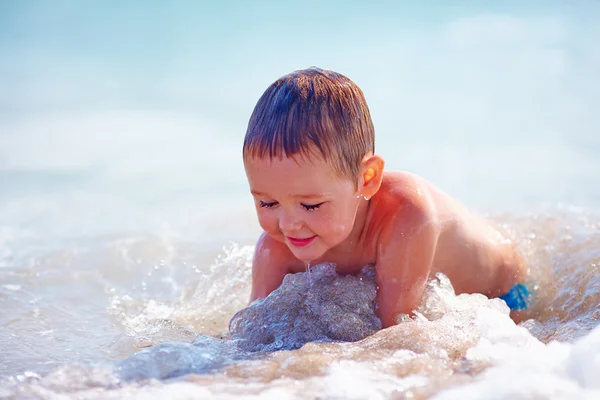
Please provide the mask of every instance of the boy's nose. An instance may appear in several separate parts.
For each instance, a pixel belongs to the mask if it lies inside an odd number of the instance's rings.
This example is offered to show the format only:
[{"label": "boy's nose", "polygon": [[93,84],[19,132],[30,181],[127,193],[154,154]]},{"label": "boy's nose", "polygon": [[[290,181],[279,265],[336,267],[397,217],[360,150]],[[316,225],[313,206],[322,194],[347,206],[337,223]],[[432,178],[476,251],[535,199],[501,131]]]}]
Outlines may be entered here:
[{"label": "boy's nose", "polygon": [[284,233],[291,233],[300,229],[302,225],[300,220],[293,215],[292,213],[288,213],[282,212],[279,219],[279,226],[280,230]]}]

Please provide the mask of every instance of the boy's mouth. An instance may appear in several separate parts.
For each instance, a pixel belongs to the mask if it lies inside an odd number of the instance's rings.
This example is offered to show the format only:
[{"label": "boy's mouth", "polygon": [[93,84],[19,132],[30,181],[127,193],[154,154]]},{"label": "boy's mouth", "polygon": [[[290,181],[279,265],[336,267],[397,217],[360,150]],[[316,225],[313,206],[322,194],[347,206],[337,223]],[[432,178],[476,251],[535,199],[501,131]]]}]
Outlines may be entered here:
[{"label": "boy's mouth", "polygon": [[306,246],[312,242],[316,237],[316,235],[313,236],[308,238],[297,238],[287,237],[287,239],[293,246],[302,247]]}]

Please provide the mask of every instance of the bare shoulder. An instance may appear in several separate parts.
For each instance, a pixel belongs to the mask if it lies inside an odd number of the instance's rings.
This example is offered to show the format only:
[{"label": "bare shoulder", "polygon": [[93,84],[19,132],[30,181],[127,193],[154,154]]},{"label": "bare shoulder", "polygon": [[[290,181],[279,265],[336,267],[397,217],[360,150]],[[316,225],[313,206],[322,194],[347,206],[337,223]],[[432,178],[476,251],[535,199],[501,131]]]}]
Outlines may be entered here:
[{"label": "bare shoulder", "polygon": [[272,269],[284,269],[288,270],[291,262],[295,261],[296,259],[286,245],[274,239],[265,232],[263,232],[260,236],[255,246],[254,259],[253,263],[259,266],[268,266]]},{"label": "bare shoulder", "polygon": [[455,223],[461,224],[468,221],[473,222],[474,218],[481,222],[481,218],[466,207],[457,199],[451,196],[421,176],[407,172],[401,171],[392,171],[387,172],[382,183],[382,190],[383,197],[387,197],[387,202],[405,205],[410,204],[412,210],[425,216],[432,222],[436,222],[444,226]]},{"label": "bare shoulder", "polygon": [[[375,202],[375,218],[379,225],[379,249],[378,260],[384,263],[391,258],[404,257],[409,257],[412,253],[433,252],[440,232],[439,216],[438,209],[435,199],[436,195],[429,183],[415,174],[394,171],[385,173],[380,190],[374,198]],[[434,255],[429,253],[428,257]],[[428,267],[423,264],[424,269]]]},{"label": "bare shoulder", "polygon": [[286,246],[270,237],[267,233],[263,232],[256,243],[252,267],[252,286],[251,301],[268,296],[273,290],[277,289],[283,280],[284,276],[291,271],[291,267],[295,259],[293,255]]},{"label": "bare shoulder", "polygon": [[424,189],[428,186],[428,182],[423,178],[415,174],[403,171],[385,171],[384,174],[381,188],[386,192],[390,192],[397,196],[410,197],[414,194],[418,194],[417,189]]},{"label": "bare shoulder", "polygon": [[389,171],[384,174],[380,190],[374,198],[377,203],[376,209],[382,214],[387,222],[387,227],[390,228],[397,222],[401,221],[403,226],[412,221],[417,224],[430,223],[436,222],[438,218],[437,196],[437,190],[428,182],[417,175],[401,171]]}]

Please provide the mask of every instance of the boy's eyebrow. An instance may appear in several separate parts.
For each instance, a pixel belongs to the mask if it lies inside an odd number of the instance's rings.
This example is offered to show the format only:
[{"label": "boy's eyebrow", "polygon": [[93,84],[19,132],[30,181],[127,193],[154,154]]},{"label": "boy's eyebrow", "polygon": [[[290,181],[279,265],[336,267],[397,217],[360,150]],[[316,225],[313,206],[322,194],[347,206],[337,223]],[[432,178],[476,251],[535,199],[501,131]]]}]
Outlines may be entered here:
[{"label": "boy's eyebrow", "polygon": [[[302,199],[313,199],[327,196],[330,193],[325,192],[323,193],[318,194],[298,195],[293,195],[291,196],[297,198]],[[259,192],[260,191],[251,190],[251,193],[256,196],[268,197],[272,197],[271,196],[265,193]]]},{"label": "boy's eyebrow", "polygon": [[253,190],[251,190],[251,194],[256,196],[267,197],[268,197],[268,195],[264,193]]},{"label": "boy's eyebrow", "polygon": [[328,195],[330,193],[322,193],[318,194],[302,195],[298,195],[294,196],[294,197],[302,199],[312,199],[324,197]]}]

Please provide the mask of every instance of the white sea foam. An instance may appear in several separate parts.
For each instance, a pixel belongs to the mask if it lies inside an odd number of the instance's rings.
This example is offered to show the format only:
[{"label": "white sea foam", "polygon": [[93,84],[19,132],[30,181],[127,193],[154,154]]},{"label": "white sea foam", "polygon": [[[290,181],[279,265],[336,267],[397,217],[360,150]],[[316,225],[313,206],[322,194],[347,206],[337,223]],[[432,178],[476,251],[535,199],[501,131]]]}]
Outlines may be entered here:
[{"label": "white sea foam", "polygon": [[[373,297],[375,283],[368,278],[336,276],[331,265],[324,264],[314,268],[309,280],[305,272],[288,277],[280,288],[270,295],[271,302],[258,301],[235,316],[232,339],[203,335],[188,343],[164,342],[115,363],[118,379],[103,365],[86,367],[66,366],[43,377],[33,375],[25,376],[2,386],[5,392],[23,398],[33,394],[41,398],[52,398],[56,395],[85,399],[155,396],[167,392],[173,399],[200,398],[314,398],[318,397],[359,399],[414,398],[456,399],[469,398],[561,399],[566,398],[592,399],[599,395],[598,377],[600,373],[600,327],[573,343],[550,342],[546,344],[535,338],[524,326],[517,325],[510,319],[508,307],[500,300],[477,295],[455,295],[449,280],[440,273],[428,286],[423,301],[414,318],[405,318],[396,326],[375,332],[365,332],[364,338],[322,337],[318,330],[307,336],[307,321],[322,319],[314,311],[334,308],[330,320],[322,321],[321,326],[351,327],[361,322],[371,323],[373,314],[359,313],[348,320],[348,310],[338,309],[340,297],[351,310],[353,302],[372,304],[361,296]],[[249,252],[233,247],[222,261],[248,269]],[[245,317],[257,326],[269,324],[270,331],[236,330]],[[185,377],[185,382],[130,384],[124,382],[178,377]],[[321,341],[308,343],[297,350],[269,352],[278,349],[296,349],[300,344],[293,337]],[[281,342],[272,348],[264,345],[263,334]],[[231,287],[214,285],[216,299]],[[311,288],[325,294],[316,298],[310,295]]]}]

